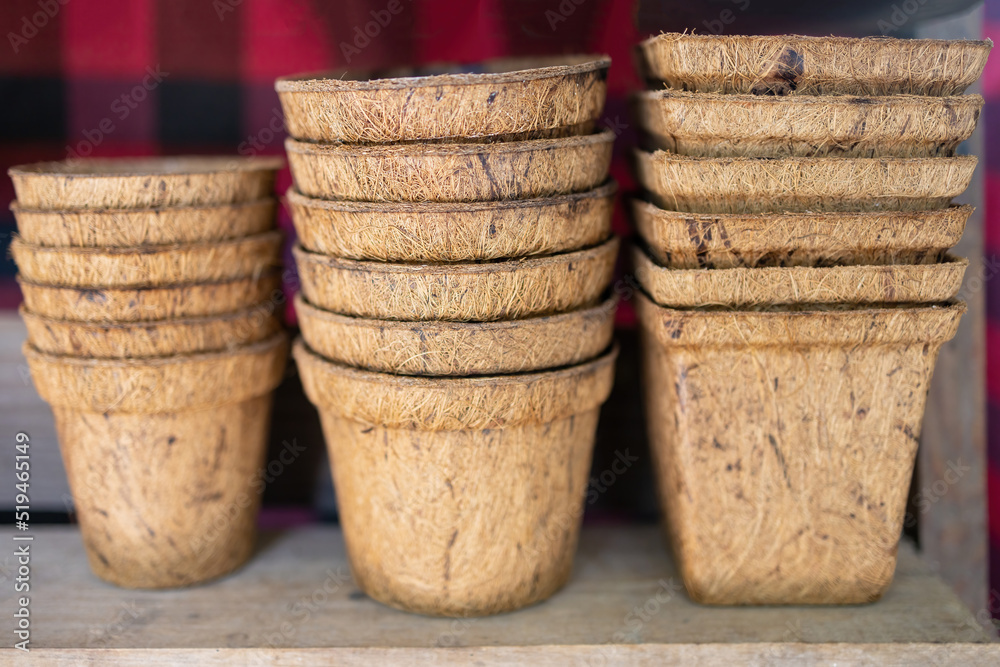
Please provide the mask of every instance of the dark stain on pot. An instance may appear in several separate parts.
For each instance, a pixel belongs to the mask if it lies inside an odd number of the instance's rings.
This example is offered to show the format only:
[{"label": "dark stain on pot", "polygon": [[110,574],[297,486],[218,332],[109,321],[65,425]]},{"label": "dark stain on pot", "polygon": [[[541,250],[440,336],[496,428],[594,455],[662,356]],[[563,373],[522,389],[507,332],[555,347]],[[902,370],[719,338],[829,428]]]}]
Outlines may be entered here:
[{"label": "dark stain on pot", "polygon": [[495,236],[497,232],[496,228],[495,223],[491,223],[488,232],[490,237],[494,237]]},{"label": "dark stain on pot", "polygon": [[796,90],[798,86],[798,82],[804,72],[804,60],[802,55],[790,47],[785,47],[781,54],[775,59],[769,70],[763,73],[760,83],[752,88],[751,92],[756,95],[786,95]]},{"label": "dark stain on pot", "polygon": [[492,91],[494,92],[491,92],[487,99],[487,104],[491,106],[494,102],[498,94],[497,91]]},{"label": "dark stain on pot", "polygon": [[773,450],[778,460],[782,470],[782,472],[789,490],[791,490],[790,477],[789,479],[786,463],[784,457],[773,434],[768,434],[768,439]]},{"label": "dark stain on pot", "polygon": [[374,430],[374,426],[370,426],[370,427],[361,430],[362,435],[363,434],[367,434],[373,431]]},{"label": "dark stain on pot", "polygon": [[110,566],[110,564],[108,560],[101,552],[96,551],[94,552],[102,563],[106,566]]}]

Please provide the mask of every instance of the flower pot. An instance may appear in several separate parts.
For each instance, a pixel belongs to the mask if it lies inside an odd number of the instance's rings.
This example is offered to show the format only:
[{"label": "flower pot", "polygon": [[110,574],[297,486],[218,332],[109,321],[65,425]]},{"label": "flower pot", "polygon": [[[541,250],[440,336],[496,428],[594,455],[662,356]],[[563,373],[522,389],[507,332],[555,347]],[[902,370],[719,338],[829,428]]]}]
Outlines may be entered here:
[{"label": "flower pot", "polygon": [[385,142],[533,137],[564,135],[567,130],[587,132],[600,115],[605,103],[607,71],[611,61],[605,56],[567,56],[543,58],[494,60],[475,65],[450,65],[416,70],[401,68],[369,75],[358,73],[320,73],[278,78],[276,85],[290,136],[317,142],[381,143]]},{"label": "flower pot", "polygon": [[367,370],[408,375],[446,376],[475,376],[535,371],[578,364],[596,357],[611,345],[617,299],[609,298],[599,305],[555,315],[489,322],[401,321],[351,317],[323,310],[309,304],[300,295],[296,297],[295,306],[304,339],[310,349],[329,360]]},{"label": "flower pot", "polygon": [[203,157],[152,157],[138,158],[93,159],[37,163],[12,167],[8,172],[12,179],[19,205],[27,209],[49,210],[60,209],[115,209],[222,204],[255,201],[272,195],[275,172],[283,166],[282,158]]},{"label": "flower pot", "polygon": [[634,199],[631,206],[636,226],[651,256],[665,267],[677,269],[783,266],[810,266],[937,263],[961,239],[966,223],[974,208],[970,206],[955,206],[935,210],[896,212],[890,211],[823,213],[699,214],[663,210],[648,202]]},{"label": "flower pot", "polygon": [[735,268],[729,269],[670,269],[659,266],[640,248],[632,251],[636,278],[652,299],[660,305],[678,308],[717,306],[728,308],[747,308],[772,305],[841,304],[934,303],[947,301],[958,295],[969,260],[948,255],[944,261],[936,264],[859,266]]},{"label": "flower pot", "polygon": [[37,390],[53,408],[61,450],[88,559],[96,576],[125,588],[167,588],[192,585],[225,575],[245,563],[254,548],[256,515],[260,500],[259,473],[264,461],[272,392],[282,378],[288,352],[284,333],[265,341],[229,352],[135,360],[98,360],[42,354],[26,344],[24,350]]},{"label": "flower pot", "polygon": [[221,316],[126,323],[83,322],[48,318],[32,313],[22,305],[19,311],[28,331],[28,340],[34,348],[44,353],[101,359],[130,359],[223,351],[258,342],[271,337],[282,329],[276,311],[280,305],[270,300],[250,308]]},{"label": "flower pot", "polygon": [[234,312],[267,301],[279,304],[284,302],[279,272],[268,271],[261,274],[212,283],[180,284],[157,287],[123,288],[76,288],[32,283],[19,276],[18,280],[27,310],[36,315],[53,319],[87,322],[121,323],[130,322],[150,322],[167,319],[204,317]]},{"label": "flower pot", "polygon": [[454,262],[534,256],[575,250],[600,243],[610,235],[616,183],[610,181],[593,190],[555,197],[497,202],[459,203],[380,203],[320,200],[304,196],[290,189],[287,194],[299,241],[308,251],[352,259],[405,262]]},{"label": "flower pot", "polygon": [[288,139],[285,145],[296,189],[309,197],[374,202],[457,202],[494,201],[546,197],[590,190],[606,180],[615,136],[611,130],[566,138],[490,143],[419,143],[383,145],[315,144]]},{"label": "flower pot", "polygon": [[618,248],[618,238],[612,238],[600,245],[584,250],[535,258],[481,263],[444,264],[412,264],[359,261],[306,252],[297,246],[293,250],[302,284],[302,291],[309,303],[326,310],[346,315],[378,319],[413,320],[484,321],[522,318],[559,312],[595,304],[611,281]]},{"label": "flower pot", "polygon": [[978,95],[947,97],[895,96],[877,97],[796,95],[787,97],[714,94],[662,90],[637,93],[634,97],[637,118],[655,147],[681,155],[705,157],[806,157],[829,156],[852,157],[921,157],[952,156],[959,143],[968,138],[976,126],[984,100]]},{"label": "flower pot", "polygon": [[260,234],[274,228],[275,199],[267,198],[246,203],[138,209],[72,210],[34,210],[22,208],[16,201],[10,206],[17,220],[19,236],[27,243],[43,246],[101,247],[126,247],[216,242]]},{"label": "flower pot", "polygon": [[294,352],[308,397],[319,409],[330,456],[340,515],[353,576],[359,587],[376,600],[407,611],[444,616],[478,616],[516,609],[548,598],[569,579],[581,519],[599,409],[612,388],[615,350],[590,363],[549,372],[475,378],[419,378],[368,372],[324,361],[297,341]]},{"label": "flower pot", "polygon": [[687,590],[693,600],[710,604],[854,604],[877,601],[892,580],[929,383],[940,346],[954,336],[965,305],[876,309],[730,312],[664,309],[640,295],[637,304],[643,342],[646,408],[657,483],[667,531]]},{"label": "flower pot", "polygon": [[646,78],[663,82],[670,88],[702,92],[766,95],[890,95],[902,94],[946,96],[960,94],[980,77],[993,41],[877,38],[809,37],[793,35],[761,36],[740,36],[664,33],[647,39],[638,46]]},{"label": "flower pot", "polygon": [[118,287],[153,287],[180,283],[215,282],[256,274],[280,265],[282,233],[275,231],[244,238],[210,243],[122,248],[100,248],[48,247],[29,244],[16,237],[11,245],[11,252],[21,275],[30,282],[85,288]]},{"label": "flower pot", "polygon": [[705,158],[678,156],[662,151],[652,153],[636,151],[637,178],[661,208],[678,211],[710,213],[824,212],[937,209],[945,207],[969,186],[977,161],[973,156],[945,158],[843,158],[839,157],[791,158]]}]

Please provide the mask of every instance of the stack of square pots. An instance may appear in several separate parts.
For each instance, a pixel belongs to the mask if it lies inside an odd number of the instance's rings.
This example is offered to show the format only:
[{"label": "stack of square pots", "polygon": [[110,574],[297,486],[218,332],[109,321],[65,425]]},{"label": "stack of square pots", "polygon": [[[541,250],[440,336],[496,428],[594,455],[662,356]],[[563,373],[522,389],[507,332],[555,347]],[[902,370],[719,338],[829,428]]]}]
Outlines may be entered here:
[{"label": "stack of square pots", "polygon": [[642,245],[633,252],[636,276],[643,289],[637,305],[643,340],[647,413],[665,522],[688,592],[696,601],[719,604],[861,603],[879,599],[892,579],[928,387],[939,347],[954,335],[965,306],[955,301],[968,262],[946,253],[959,240],[972,207],[949,204],[970,182],[977,158],[954,156],[956,146],[973,132],[983,99],[961,94],[982,73],[990,42],[661,34],[640,44],[640,61],[651,87],[632,100],[647,149],[636,152],[636,171],[646,195],[631,204]]},{"label": "stack of square pots", "polygon": [[195,584],[226,574],[243,564],[252,553],[259,496],[252,484],[264,458],[272,391],[281,379],[287,359],[287,340],[276,315],[281,238],[274,228],[273,180],[281,159],[145,158],[31,164],[10,169],[17,197],[13,207],[20,235],[11,244],[24,298],[21,313],[29,331],[24,350],[37,391],[53,407],[60,446],[91,568],[102,579],[129,588],[165,588]]},{"label": "stack of square pots", "polygon": [[607,179],[614,134],[593,131],[605,101],[608,58],[579,57],[540,62],[500,61],[433,72],[394,72],[372,77],[302,76],[277,80],[277,85],[291,137],[286,145],[296,188],[287,194],[300,244],[294,250],[302,286],[296,305],[303,337],[293,348],[307,394],[321,413],[351,568],[358,585],[375,599],[402,609],[435,615],[472,616],[508,611],[547,598],[568,580],[578,534],[599,409],[612,386],[614,300],[607,297],[618,247],[610,229],[615,184]]}]

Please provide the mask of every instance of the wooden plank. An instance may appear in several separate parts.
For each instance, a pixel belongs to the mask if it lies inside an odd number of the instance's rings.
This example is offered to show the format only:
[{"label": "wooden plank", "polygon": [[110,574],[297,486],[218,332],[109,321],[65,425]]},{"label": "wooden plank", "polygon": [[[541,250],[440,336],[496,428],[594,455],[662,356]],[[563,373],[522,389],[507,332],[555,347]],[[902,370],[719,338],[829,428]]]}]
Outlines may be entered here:
[{"label": "wooden plank", "polygon": [[[342,536],[336,527],[306,527],[264,537],[257,557],[241,571],[212,585],[173,591],[126,591],[100,582],[89,572],[78,532],[69,526],[33,529],[31,587],[32,658],[45,657],[54,663],[93,662],[112,664],[141,661],[152,664],[190,660],[223,664],[296,664],[320,661],[378,664],[453,663],[478,660],[487,665],[526,660],[539,665],[583,659],[598,664],[675,664],[692,660],[877,662],[891,664],[938,659],[943,663],[998,664],[1000,645],[994,644],[955,594],[923,565],[909,544],[902,544],[896,580],[883,600],[871,605],[840,607],[706,607],[688,600],[658,530],[651,527],[592,528],[584,531],[573,578],[567,588],[545,603],[513,613],[482,619],[437,619],[392,610],[362,595],[350,578]],[[9,582],[0,587],[1,631],[12,638],[15,594]],[[13,545],[8,529],[0,537]]]},{"label": "wooden plank", "polygon": [[[954,252],[971,260],[960,297],[968,303],[968,309],[956,337],[942,348],[929,394],[918,459],[917,485],[914,490],[919,544],[925,558],[955,590],[970,608],[988,619],[988,586],[986,498],[985,281],[1000,274],[1000,266],[985,266],[983,260],[983,167],[982,162],[969,190],[955,201],[976,205],[977,210],[970,220],[962,241]],[[982,26],[982,5],[976,9],[954,18],[931,22],[918,28],[916,36],[951,39],[980,38]],[[963,151],[982,156],[984,127],[981,122],[975,134],[963,146]]]}]

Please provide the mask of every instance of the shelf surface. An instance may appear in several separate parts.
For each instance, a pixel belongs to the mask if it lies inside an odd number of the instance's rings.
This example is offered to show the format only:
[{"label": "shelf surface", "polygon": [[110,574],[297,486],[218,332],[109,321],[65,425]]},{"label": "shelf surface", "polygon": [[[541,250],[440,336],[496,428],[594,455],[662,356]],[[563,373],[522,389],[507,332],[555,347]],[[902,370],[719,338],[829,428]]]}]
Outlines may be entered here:
[{"label": "shelf surface", "polygon": [[[337,527],[317,526],[263,535],[257,556],[243,570],[211,584],[177,591],[126,591],[104,583],[90,573],[76,527],[33,528],[30,604],[32,634],[30,655],[10,648],[0,650],[0,662],[46,659],[53,663],[164,664],[187,660],[202,664],[267,665],[315,664],[335,660],[340,664],[505,664],[528,661],[533,664],[678,664],[695,660],[781,663],[787,661],[892,664],[933,663],[1000,664],[1000,648],[946,585],[927,570],[908,543],[902,544],[895,580],[885,597],[874,605],[835,607],[707,607],[689,601],[658,530],[653,527],[597,527],[584,530],[571,583],[551,600],[517,612],[481,619],[441,619],[412,615],[383,606],[361,594],[350,577],[342,536]],[[12,645],[14,597],[14,558],[6,557],[0,594],[5,645]],[[13,545],[14,530],[4,529],[0,538]]]}]

